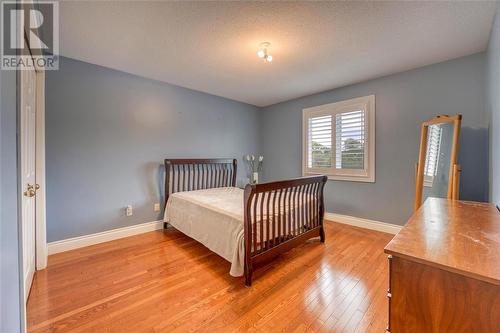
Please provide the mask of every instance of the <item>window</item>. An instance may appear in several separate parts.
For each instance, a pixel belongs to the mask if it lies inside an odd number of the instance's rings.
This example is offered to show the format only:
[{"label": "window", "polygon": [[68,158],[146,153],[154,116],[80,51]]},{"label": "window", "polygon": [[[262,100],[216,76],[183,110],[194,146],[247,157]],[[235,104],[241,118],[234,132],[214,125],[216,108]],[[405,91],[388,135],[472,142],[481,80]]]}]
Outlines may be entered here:
[{"label": "window", "polygon": [[435,125],[430,125],[428,128],[427,147],[425,163],[424,170],[424,186],[432,187],[434,178],[437,174],[439,159],[441,142],[442,132],[442,127]]},{"label": "window", "polygon": [[335,103],[308,108],[303,110],[303,175],[323,174],[328,175],[329,179],[338,180],[375,182],[375,96],[371,95]]}]

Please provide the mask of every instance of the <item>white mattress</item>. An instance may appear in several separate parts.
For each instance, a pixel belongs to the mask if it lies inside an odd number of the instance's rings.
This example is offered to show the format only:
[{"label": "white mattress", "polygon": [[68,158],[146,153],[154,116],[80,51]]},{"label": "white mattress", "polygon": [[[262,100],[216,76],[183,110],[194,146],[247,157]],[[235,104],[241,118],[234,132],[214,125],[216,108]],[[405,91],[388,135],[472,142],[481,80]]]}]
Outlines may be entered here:
[{"label": "white mattress", "polygon": [[[244,272],[244,258],[245,254],[244,243],[244,190],[233,187],[222,187],[202,190],[179,192],[170,195],[165,211],[164,220],[180,231],[199,242],[231,263],[230,276],[242,276]],[[269,217],[270,223],[281,214],[288,213],[288,203],[283,195],[279,204],[272,196],[269,201],[267,195],[264,198],[264,204],[268,201],[275,206],[274,214],[267,214],[267,204],[263,208],[263,217],[260,216],[260,209],[256,210],[257,216],[256,238],[260,240],[260,221],[265,221]],[[267,239],[267,228],[263,228],[263,239]],[[278,224],[275,223],[275,234],[278,234]],[[306,196],[306,203],[311,200],[312,196]],[[262,197],[259,197],[258,205],[259,209]],[[286,232],[291,232],[296,229],[293,227]],[[283,230],[287,229],[287,225],[282,225]],[[294,215],[292,210],[291,218]],[[292,222],[292,227],[296,224]]]},{"label": "white mattress", "polygon": [[165,211],[164,220],[180,231],[199,242],[231,263],[230,276],[242,276],[244,272],[244,238],[243,215],[243,190],[235,187],[224,187],[193,191],[180,192],[170,195]]}]

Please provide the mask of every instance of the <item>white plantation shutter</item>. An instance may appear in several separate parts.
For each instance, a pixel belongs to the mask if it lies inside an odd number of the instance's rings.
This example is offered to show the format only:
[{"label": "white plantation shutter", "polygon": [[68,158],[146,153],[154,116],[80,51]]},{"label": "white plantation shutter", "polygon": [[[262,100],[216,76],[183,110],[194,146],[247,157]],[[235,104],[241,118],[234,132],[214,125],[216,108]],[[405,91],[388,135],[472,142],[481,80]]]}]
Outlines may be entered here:
[{"label": "white plantation shutter", "polygon": [[330,179],[375,182],[375,99],[374,95],[303,109],[303,175],[327,174]]},{"label": "white plantation shutter", "polygon": [[332,157],[331,153],[332,147],[332,116],[330,115],[325,116],[315,117],[308,119],[308,164],[309,168],[330,168],[332,165]]},{"label": "white plantation shutter", "polygon": [[336,131],[336,169],[364,169],[365,149],[365,110],[355,110],[357,111],[339,113],[335,115]]},{"label": "white plantation shutter", "polygon": [[435,125],[431,125],[428,129],[427,148],[426,157],[425,161],[424,174],[426,182],[431,182],[430,186],[432,186],[432,182],[434,177],[437,173],[439,160],[441,141],[442,131],[442,127]]}]

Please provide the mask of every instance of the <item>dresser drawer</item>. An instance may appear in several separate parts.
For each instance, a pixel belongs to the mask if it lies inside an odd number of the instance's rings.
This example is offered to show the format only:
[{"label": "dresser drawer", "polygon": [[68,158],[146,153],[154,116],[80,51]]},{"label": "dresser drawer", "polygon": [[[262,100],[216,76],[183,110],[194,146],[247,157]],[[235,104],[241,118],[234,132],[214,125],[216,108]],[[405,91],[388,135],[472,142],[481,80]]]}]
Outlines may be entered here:
[{"label": "dresser drawer", "polygon": [[393,255],[388,255],[388,266],[389,276],[387,293],[388,311],[388,319],[387,324],[386,333],[390,333],[391,331],[391,307],[392,289],[391,290],[392,263]]},{"label": "dresser drawer", "polygon": [[478,280],[423,264],[404,259],[394,255],[389,261],[389,312],[388,329],[391,333],[410,332],[424,332],[428,333],[449,332],[457,333],[461,332],[494,333],[500,332],[500,286]]}]

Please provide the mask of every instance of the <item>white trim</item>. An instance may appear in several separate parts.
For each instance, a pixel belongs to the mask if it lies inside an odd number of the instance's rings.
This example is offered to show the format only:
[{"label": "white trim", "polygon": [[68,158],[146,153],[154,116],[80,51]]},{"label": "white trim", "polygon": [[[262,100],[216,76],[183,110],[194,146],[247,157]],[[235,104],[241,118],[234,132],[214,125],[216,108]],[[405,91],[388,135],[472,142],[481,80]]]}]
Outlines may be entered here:
[{"label": "white trim", "polygon": [[62,252],[110,241],[135,235],[157,230],[162,229],[164,224],[163,220],[159,220],[121,228],[83,236],[76,237],[48,243],[48,253],[49,255]]},{"label": "white trim", "polygon": [[366,219],[350,216],[333,213],[326,212],[324,218],[329,221],[336,222],[349,225],[367,229],[379,231],[392,234],[397,234],[402,228],[402,226],[387,223],[383,222]]},{"label": "white trim", "polygon": [[[376,116],[375,95],[367,95],[369,96],[360,97],[303,109],[302,114],[302,172],[303,176],[318,174],[326,174],[329,180],[354,181],[375,183],[375,126]],[[332,161],[333,165],[331,168],[317,169],[308,168],[308,118],[330,115],[332,116],[332,122],[335,122],[335,114],[354,110],[363,109],[365,112],[365,130],[368,143],[365,147],[365,163],[366,169],[362,170],[336,169],[335,166],[335,124],[332,124]]]},{"label": "white trim", "polygon": [[[93,234],[71,238],[63,240],[48,243],[48,255],[67,251],[101,243],[127,237],[139,234],[162,229],[165,221],[159,220],[150,222],[111,230]],[[326,212],[325,215],[325,220],[354,226],[393,234],[397,234],[401,230],[402,226],[350,216]]]},{"label": "white trim", "polygon": [[35,151],[36,159],[36,168],[35,175],[36,183],[41,186],[36,192],[35,230],[36,240],[35,248],[36,254],[36,270],[41,270],[46,268],[48,255],[47,251],[46,230],[46,196],[45,151],[45,70],[36,71],[36,147]]}]

